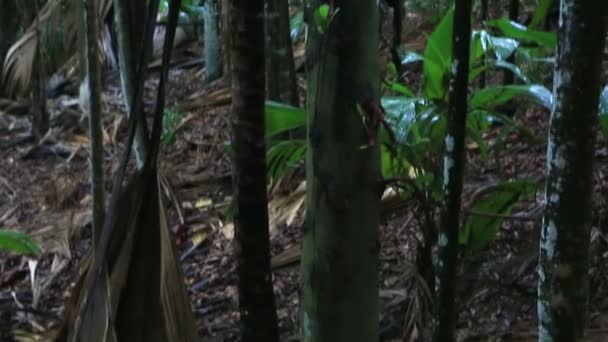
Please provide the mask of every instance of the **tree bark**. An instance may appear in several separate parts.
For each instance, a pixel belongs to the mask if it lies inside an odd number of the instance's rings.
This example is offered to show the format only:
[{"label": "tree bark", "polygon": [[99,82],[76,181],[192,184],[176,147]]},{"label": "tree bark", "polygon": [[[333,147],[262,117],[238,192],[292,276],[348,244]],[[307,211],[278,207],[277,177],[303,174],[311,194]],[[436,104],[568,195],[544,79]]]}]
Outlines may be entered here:
[{"label": "tree bark", "polygon": [[377,54],[379,46],[379,11],[375,0],[339,1],[339,9],[323,33],[317,32],[312,13],[321,5],[321,1],[309,1],[305,10],[309,31],[307,51],[308,77],[308,106],[309,117],[307,139],[307,174],[306,217],[302,255],[300,314],[300,334],[302,342],[333,341],[340,342],[377,341],[379,337],[379,224],[381,187],[380,156],[377,144],[368,144],[372,137],[361,116],[367,119],[369,114],[357,110],[378,103],[380,96],[379,62]]},{"label": "tree bark", "polygon": [[592,171],[598,115],[602,53],[605,43],[608,12],[608,1],[562,0],[556,65],[554,80],[554,105],[551,115],[547,153],[546,207],[543,222],[540,245],[538,297],[539,341],[585,341],[585,329],[587,325],[589,252],[591,217]]},{"label": "tree bark", "polygon": [[436,324],[434,328],[434,342],[447,342],[454,341],[454,331],[456,319],[455,301],[456,275],[458,263],[458,238],[460,226],[461,197],[463,185],[463,177],[466,161],[465,145],[470,49],[472,0],[456,0],[455,5],[453,39],[453,61],[447,119],[447,135],[445,139],[444,172],[443,176],[444,188],[444,204],[442,209],[440,230],[438,240],[438,253],[436,269],[437,274],[435,282],[436,292]]},{"label": "tree bark", "polygon": [[232,120],[234,153],[233,170],[235,217],[237,270],[239,278],[238,290],[241,319],[241,340],[245,342],[257,341],[269,342],[278,341],[277,320],[270,265],[270,247],[268,221],[266,175],[265,118],[264,110],[265,96],[265,83],[264,20],[263,16],[264,0],[230,0],[232,40],[231,56],[233,97],[232,104]]},{"label": "tree bark", "polygon": [[271,100],[290,104],[294,106],[299,106],[293,54],[290,32],[290,21],[288,4],[288,0],[266,0],[267,4],[266,11],[266,21],[267,53],[268,57],[266,66],[268,97]]}]

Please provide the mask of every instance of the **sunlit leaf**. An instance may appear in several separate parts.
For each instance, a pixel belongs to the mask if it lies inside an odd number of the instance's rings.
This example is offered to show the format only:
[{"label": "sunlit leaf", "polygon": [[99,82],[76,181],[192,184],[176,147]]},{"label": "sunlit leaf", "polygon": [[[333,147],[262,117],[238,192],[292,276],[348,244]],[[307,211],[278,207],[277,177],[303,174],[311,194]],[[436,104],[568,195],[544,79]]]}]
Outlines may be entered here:
[{"label": "sunlit leaf", "polygon": [[271,101],[267,101],[265,106],[266,118],[266,136],[268,137],[296,128],[305,127],[307,115],[305,111],[299,108],[278,102]]}]

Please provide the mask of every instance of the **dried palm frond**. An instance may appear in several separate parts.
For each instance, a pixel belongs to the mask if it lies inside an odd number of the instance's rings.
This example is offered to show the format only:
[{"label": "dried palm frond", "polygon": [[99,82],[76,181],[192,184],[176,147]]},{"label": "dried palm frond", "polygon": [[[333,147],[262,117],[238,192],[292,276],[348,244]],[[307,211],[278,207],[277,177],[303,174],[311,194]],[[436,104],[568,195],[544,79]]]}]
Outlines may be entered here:
[{"label": "dried palm frond", "polygon": [[[74,56],[83,50],[84,42],[84,35],[81,5],[79,0],[49,0],[40,11],[30,27],[25,32],[10,48],[6,56],[0,75],[2,83],[10,95],[23,94],[28,91],[31,83],[33,66],[37,64],[36,57],[40,55],[46,68],[45,73],[50,75],[60,68]],[[103,18],[107,16],[112,3],[111,0],[101,0],[97,9],[99,18]],[[98,36],[99,51],[104,51],[103,35]],[[104,21],[99,19],[100,28],[99,32],[103,32],[102,26]],[[106,57],[100,56],[101,61]],[[37,54],[39,48],[41,53]]]}]

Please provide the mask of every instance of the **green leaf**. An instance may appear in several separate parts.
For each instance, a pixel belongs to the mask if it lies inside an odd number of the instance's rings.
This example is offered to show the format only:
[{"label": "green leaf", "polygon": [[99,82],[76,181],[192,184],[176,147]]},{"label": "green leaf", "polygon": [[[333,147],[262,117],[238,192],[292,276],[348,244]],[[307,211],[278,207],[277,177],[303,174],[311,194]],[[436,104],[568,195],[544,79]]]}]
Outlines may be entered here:
[{"label": "green leaf", "polygon": [[381,99],[381,103],[386,113],[386,120],[392,129],[398,143],[403,144],[407,140],[410,130],[415,122],[417,117],[417,104],[420,99],[394,96],[386,96]]},{"label": "green leaf", "polygon": [[526,96],[549,109],[552,108],[553,97],[550,91],[544,87],[539,85],[510,85],[508,86],[490,86],[476,91],[472,94],[469,105],[471,109],[492,109],[509,101],[510,101],[517,96]]},{"label": "green leaf", "polygon": [[20,232],[9,230],[0,230],[0,250],[12,252],[27,255],[34,255],[39,253],[39,249],[35,241],[28,235]]},{"label": "green leaf", "polygon": [[314,17],[315,25],[317,29],[320,33],[324,33],[326,30],[329,24],[329,18],[330,6],[327,4],[322,4],[314,13]]},{"label": "green leaf", "polygon": [[508,181],[497,185],[488,190],[473,203],[469,214],[466,218],[463,227],[459,235],[459,243],[465,245],[469,251],[478,251],[486,247],[490,242],[494,241],[501,227],[504,220],[504,216],[510,214],[513,207],[522,197],[532,195],[536,190],[536,185],[533,181],[518,180],[514,181]]},{"label": "green leaf", "polygon": [[266,138],[295,128],[304,127],[306,126],[307,113],[302,109],[289,105],[272,101],[266,101],[265,109],[266,115],[265,119],[266,121]]},{"label": "green leaf", "polygon": [[601,129],[603,134],[606,139],[608,139],[608,86],[606,86],[603,90],[600,97],[599,116],[600,116],[599,120]]},{"label": "green leaf", "polygon": [[290,20],[290,32],[291,38],[294,42],[296,40],[302,31],[304,27],[304,20],[303,11],[298,11]]},{"label": "green leaf", "polygon": [[528,28],[516,22],[503,18],[499,19],[493,20],[485,22],[488,26],[497,28],[506,36],[512,38],[532,42],[549,49],[555,49],[557,45],[557,37],[555,33],[533,30]]},{"label": "green leaf", "polygon": [[444,99],[447,91],[447,84],[452,56],[452,43],[453,15],[454,11],[452,7],[444,17],[434,32],[429,36],[424,53],[424,63],[423,67],[424,73],[424,92],[426,97],[434,99]]},{"label": "green leaf", "polygon": [[285,175],[299,165],[300,162],[304,160],[306,152],[306,140],[295,140],[289,140],[278,143],[270,148],[267,152],[267,175],[269,179],[278,179]]}]

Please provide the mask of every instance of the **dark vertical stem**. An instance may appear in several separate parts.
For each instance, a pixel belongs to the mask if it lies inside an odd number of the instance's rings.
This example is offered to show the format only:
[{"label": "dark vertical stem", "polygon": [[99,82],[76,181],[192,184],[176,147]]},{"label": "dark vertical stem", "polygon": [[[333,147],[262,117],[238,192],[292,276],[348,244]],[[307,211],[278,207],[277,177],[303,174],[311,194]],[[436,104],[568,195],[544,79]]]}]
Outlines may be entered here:
[{"label": "dark vertical stem", "polygon": [[234,148],[233,167],[237,271],[239,278],[238,290],[241,319],[241,340],[245,342],[257,341],[264,342],[278,341],[277,319],[270,266],[270,246],[268,224],[266,173],[265,124],[264,116],[265,86],[264,16],[264,0],[230,0],[232,40],[231,58],[233,95],[232,111],[233,144]]},{"label": "dark vertical stem", "polygon": [[[481,17],[482,25],[486,26],[485,25],[486,20],[487,21],[489,17],[488,10],[488,1],[490,0],[480,0],[481,4]],[[481,72],[479,80],[479,88],[485,88],[487,82],[486,77],[486,72],[485,70]],[[486,64],[486,59],[485,54],[482,60],[483,66],[487,65]]]},{"label": "dark vertical stem", "polygon": [[266,12],[267,62],[266,66],[268,97],[271,100],[278,101],[296,106],[299,106],[295,70],[290,30],[288,0],[266,0],[267,5]]},{"label": "dark vertical stem", "polygon": [[454,341],[454,331],[456,319],[455,300],[455,291],[456,273],[458,262],[458,235],[460,223],[460,213],[463,178],[466,160],[465,147],[466,120],[467,108],[471,26],[471,0],[457,0],[455,4],[453,40],[453,73],[451,77],[447,124],[447,135],[445,141],[444,172],[444,205],[442,209],[440,232],[438,239],[438,255],[436,284],[436,305],[437,319],[434,331],[434,342],[447,342]]},{"label": "dark vertical stem", "polygon": [[[509,0],[508,14],[509,20],[518,22],[519,12],[519,0]],[[514,84],[515,78],[514,73],[509,70],[505,70],[503,74],[503,85],[510,85]],[[515,63],[515,56],[513,53],[506,61],[510,63]]]},{"label": "dark vertical stem", "polygon": [[88,106],[89,116],[89,132],[91,144],[91,189],[93,201],[93,229],[94,247],[98,242],[103,225],[105,210],[104,193],[103,160],[103,141],[101,123],[101,105],[100,101],[101,89],[100,68],[99,70],[98,55],[99,55],[97,42],[98,32],[98,24],[96,18],[96,8],[94,0],[86,0],[84,3],[84,24],[86,33],[85,37],[86,55],[86,77],[89,96],[89,102]]}]

